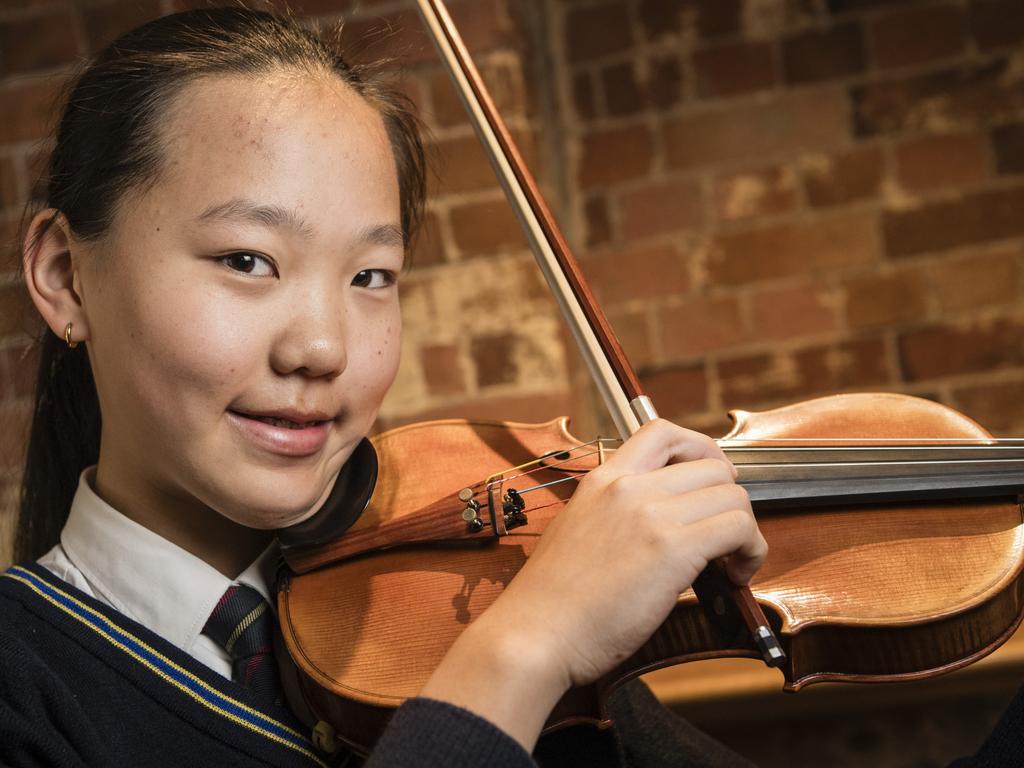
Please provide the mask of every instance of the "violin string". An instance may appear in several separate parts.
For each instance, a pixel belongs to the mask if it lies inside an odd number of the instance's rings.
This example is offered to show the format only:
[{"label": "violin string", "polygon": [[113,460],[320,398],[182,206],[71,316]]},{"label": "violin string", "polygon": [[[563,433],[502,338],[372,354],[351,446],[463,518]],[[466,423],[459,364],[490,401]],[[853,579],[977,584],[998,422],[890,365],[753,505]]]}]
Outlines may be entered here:
[{"label": "violin string", "polygon": [[804,444],[811,448],[834,444],[839,446],[854,445],[865,447],[887,447],[887,443],[895,447],[912,447],[916,445],[935,448],[948,447],[997,447],[1003,445],[1015,446],[1024,444],[1024,438],[1013,437],[1007,438],[966,438],[944,437],[934,438],[918,437],[896,438],[841,437],[821,438],[778,438],[720,439],[715,442],[726,451],[732,447],[741,447],[745,448],[762,446]]},{"label": "violin string", "polygon": [[[800,438],[769,438],[763,439],[721,440],[716,442],[729,454],[731,448],[749,452],[770,452],[776,444],[790,451],[812,453],[824,450],[841,453],[868,450],[903,452],[910,450],[940,454],[945,450],[958,449],[967,451],[992,452],[1011,450],[1024,444],[1024,438],[830,438],[817,439]],[[494,475],[483,484],[489,488],[497,482],[508,483],[547,470],[575,471],[564,467],[569,464],[597,455],[603,462],[605,451],[616,451],[605,444],[620,444],[620,439],[598,438],[593,441],[561,450],[551,451],[535,459]],[[1015,465],[1024,461],[1016,458],[941,459],[898,459],[883,461],[763,461],[740,464],[745,469],[782,467],[801,468],[832,468],[852,466],[919,466],[942,467],[983,463]],[[580,479],[573,475],[517,491],[522,494]],[[561,454],[567,455],[550,463],[543,463]],[[574,470],[585,474],[591,469]],[[515,470],[523,470],[515,474],[505,474]]]},{"label": "violin string", "polygon": [[571,481],[579,482],[579,478],[575,476],[568,476],[568,477],[557,479],[528,488],[516,491],[520,496],[530,492],[539,490],[545,488]]}]

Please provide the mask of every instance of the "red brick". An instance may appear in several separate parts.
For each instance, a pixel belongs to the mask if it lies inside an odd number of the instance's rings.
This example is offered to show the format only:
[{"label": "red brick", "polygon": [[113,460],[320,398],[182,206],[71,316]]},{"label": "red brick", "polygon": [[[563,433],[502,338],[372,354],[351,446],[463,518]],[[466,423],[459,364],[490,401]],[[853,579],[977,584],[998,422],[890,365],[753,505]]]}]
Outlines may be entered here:
[{"label": "red brick", "polygon": [[833,291],[820,284],[803,283],[795,286],[760,289],[751,294],[750,302],[753,333],[758,339],[787,339],[833,332],[837,329],[836,309],[837,301]]},{"label": "red brick", "polygon": [[628,241],[658,233],[679,231],[698,228],[704,224],[703,201],[699,184],[691,180],[672,181],[651,183],[622,193],[619,199],[623,238]]},{"label": "red brick", "polygon": [[847,323],[853,330],[922,320],[926,316],[928,299],[928,287],[924,270],[902,270],[885,274],[874,274],[849,280],[846,284],[847,299],[846,304]]},{"label": "red brick", "polygon": [[1019,287],[1024,267],[1018,259],[1021,248],[990,253],[975,253],[950,259],[937,260],[929,265],[935,293],[942,311],[953,311],[1014,303],[1020,300]]},{"label": "red brick", "polygon": [[643,110],[646,105],[647,100],[642,88],[637,79],[634,63],[630,61],[611,65],[602,69],[601,74],[602,90],[604,94],[606,109],[609,115],[618,116],[633,114]]},{"label": "red brick", "polygon": [[422,23],[412,9],[383,16],[349,18],[343,26],[341,38],[342,46],[349,59],[355,62],[374,62],[397,56],[405,64],[419,64],[436,61],[436,52],[424,31]]},{"label": "red brick", "polygon": [[381,430],[394,428],[405,424],[437,419],[456,418],[529,423],[536,424],[569,414],[577,404],[566,392],[547,392],[540,394],[501,396],[484,396],[473,399],[460,399],[452,404],[405,414],[399,417],[380,421]]},{"label": "red brick", "polygon": [[490,253],[511,248],[524,248],[528,247],[517,219],[506,199],[492,201],[470,202],[454,208],[449,212],[455,241],[461,252],[462,257]]},{"label": "red brick", "polygon": [[34,15],[25,19],[0,22],[0,73],[5,75],[22,73],[55,67],[71,62],[79,53],[76,36],[77,18],[69,9],[58,9],[44,15]]},{"label": "red brick", "polygon": [[15,218],[10,218],[6,219],[0,216],[0,253],[9,259],[12,267],[20,251],[20,232],[19,219]]},{"label": "red brick", "polygon": [[1002,368],[1024,365],[1024,318],[1007,316],[976,321],[965,325],[936,325],[920,330],[901,334],[898,340],[900,358],[906,378],[911,381],[936,378],[968,373],[987,372]]},{"label": "red brick", "polygon": [[989,154],[988,143],[981,133],[959,133],[928,136],[904,142],[895,146],[895,157],[898,176],[901,186],[912,191],[927,191],[949,186],[969,185],[988,178]]},{"label": "red brick", "polygon": [[[528,110],[521,74],[517,68],[503,65],[481,66],[481,74],[498,110],[503,116],[527,114]],[[433,117],[438,125],[446,127],[468,123],[467,112],[446,71],[437,70],[429,79],[428,83]]]},{"label": "red brick", "polygon": [[629,17],[626,7],[620,3],[607,3],[595,6],[570,9],[565,20],[566,37],[568,48],[568,57],[571,62],[580,62],[606,56],[629,48],[633,42]]},{"label": "red brick", "polygon": [[826,4],[830,12],[835,15],[862,10],[873,9],[879,7],[893,6],[894,0],[826,0]]},{"label": "red brick", "polygon": [[781,399],[794,400],[811,395],[883,386],[890,380],[884,345],[880,339],[869,338],[852,340],[785,353],[763,354],[723,361],[718,364],[718,370],[723,402],[727,408],[748,408],[754,403]]},{"label": "red brick", "polygon": [[996,127],[992,132],[992,140],[995,152],[997,172],[1001,174],[1017,174],[1024,173],[1024,123],[1015,123]]},{"label": "red brick", "polygon": [[785,82],[793,84],[805,83],[844,78],[859,74],[865,70],[865,55],[862,29],[858,23],[850,22],[823,31],[813,30],[783,40],[782,63]]},{"label": "red brick", "polygon": [[38,316],[24,285],[17,283],[0,288],[0,339],[11,337],[24,337],[26,329],[35,327],[35,323]]},{"label": "red brick", "polygon": [[16,170],[12,157],[0,157],[0,210],[7,208],[16,208],[23,204],[22,196],[20,192]]},{"label": "red brick", "polygon": [[798,204],[797,176],[793,168],[786,166],[776,166],[766,169],[734,174],[717,178],[714,183],[714,202],[717,218],[727,221],[734,221],[776,214],[794,210]]},{"label": "red brick", "polygon": [[664,36],[677,34],[682,31],[684,13],[690,10],[692,3],[686,0],[640,0],[638,4],[638,15],[646,37],[650,39],[656,39]]},{"label": "red brick", "polygon": [[693,64],[698,96],[704,97],[729,96],[769,88],[776,83],[777,76],[772,47],[769,43],[755,43],[741,42],[721,45],[696,51],[693,55]]},{"label": "red brick", "polygon": [[8,473],[22,469],[25,463],[26,449],[33,410],[29,403],[5,403],[0,408],[0,456],[0,467]]},{"label": "red brick", "polygon": [[599,195],[590,198],[586,201],[584,209],[586,224],[586,246],[591,247],[609,242],[613,238],[611,221],[607,198]]},{"label": "red brick", "polygon": [[1024,433],[1024,399],[1020,395],[1024,388],[1024,375],[1007,381],[987,382],[956,388],[952,392],[954,407],[974,419],[986,429],[998,437],[1016,437]]},{"label": "red brick", "polygon": [[607,305],[685,293],[689,290],[690,280],[688,264],[684,257],[671,245],[656,245],[647,247],[635,247],[592,255],[581,263],[586,276],[603,303]]},{"label": "red brick", "polygon": [[814,207],[827,207],[879,196],[885,171],[883,153],[879,147],[861,147],[848,151],[826,156],[816,156],[804,161],[804,182],[810,204]]},{"label": "red brick", "polygon": [[876,220],[873,214],[865,211],[760,227],[741,232],[719,234],[714,241],[708,264],[709,276],[714,284],[739,284],[869,264],[878,261],[875,232]]},{"label": "red brick", "polygon": [[607,113],[616,116],[632,114],[651,107],[668,107],[680,98],[682,76],[678,61],[670,56],[643,62],[629,62],[611,65],[602,70],[601,78]]},{"label": "red brick", "polygon": [[683,75],[679,60],[672,56],[665,56],[652,58],[648,65],[644,86],[648,101],[653,107],[664,109],[674,104],[681,99],[682,91]]},{"label": "red brick", "polygon": [[425,215],[424,219],[413,243],[413,248],[410,263],[414,267],[431,265],[441,263],[445,260],[444,246],[440,221],[436,213],[428,211]]},{"label": "red brick", "polygon": [[161,15],[161,3],[157,0],[135,0],[131,2],[119,2],[100,5],[89,4],[81,9],[82,19],[88,50],[92,52],[98,51],[124,33],[140,25]]},{"label": "red brick", "polygon": [[671,419],[707,409],[709,391],[706,368],[703,364],[640,371],[641,384],[661,417]]},{"label": "red brick", "polygon": [[[475,191],[492,188],[497,184],[494,172],[475,136],[465,136],[451,139],[440,140],[426,148],[433,173],[428,174],[428,195],[432,198],[436,195]],[[512,131],[512,135],[527,165],[538,178],[543,178],[543,164],[539,162],[532,135]]]},{"label": "red brick", "polygon": [[924,204],[906,211],[889,211],[884,214],[883,230],[886,253],[891,257],[902,257],[1016,236],[1024,235],[1024,186],[965,194],[958,199],[949,201],[943,200]]},{"label": "red brick", "polygon": [[5,349],[2,358],[2,368],[4,380],[7,384],[7,398],[12,399],[32,396],[35,392],[39,363],[39,348],[37,344],[26,344]]},{"label": "red brick", "polygon": [[[513,0],[459,0],[447,3],[453,20],[471,54],[478,54],[518,44],[518,40],[515,20],[510,12],[518,4]],[[411,14],[417,29],[423,29],[423,24],[418,14]],[[431,43],[429,54],[430,60],[436,60],[436,53]]]},{"label": "red brick", "polygon": [[972,34],[979,47],[984,50],[1014,45],[1024,40],[1024,8],[1018,0],[970,0],[970,25]]},{"label": "red brick", "polygon": [[517,339],[511,332],[481,336],[471,340],[471,353],[475,366],[476,383],[479,388],[512,383],[517,379],[518,369],[514,355]]},{"label": "red brick", "polygon": [[966,18],[962,8],[947,5],[912,8],[876,17],[867,28],[876,66],[883,69],[915,65],[959,54],[965,47],[967,40]]},{"label": "red brick", "polygon": [[[690,0],[690,4],[696,8],[697,13],[696,24],[697,30],[701,38],[709,40],[732,35],[739,33],[742,27],[742,16],[744,12],[742,0]],[[666,3],[673,0],[661,0]]]},{"label": "red brick", "polygon": [[646,313],[634,311],[612,311],[607,312],[607,317],[623,350],[634,367],[644,366],[650,364],[654,357],[647,317]]},{"label": "red brick", "polygon": [[575,108],[577,118],[584,120],[592,119],[596,114],[594,87],[590,74],[586,71],[575,75],[572,81],[573,104]]},{"label": "red brick", "polygon": [[902,79],[877,82],[851,89],[854,114],[854,130],[859,137],[913,130],[948,131],[952,125],[974,125],[1014,116],[1024,105],[1024,90],[1007,59],[1003,58],[977,65],[966,65]]},{"label": "red brick", "polygon": [[657,322],[660,330],[661,346],[666,358],[672,360],[691,357],[726,348],[744,341],[748,336],[736,297],[724,296],[712,298],[696,298],[678,306],[664,307],[657,313]]},{"label": "red brick", "polygon": [[585,188],[622,181],[644,175],[649,171],[653,158],[653,140],[646,125],[631,125],[594,131],[586,135],[583,140],[578,183]]},{"label": "red brick", "polygon": [[461,356],[459,348],[455,345],[448,344],[427,345],[420,349],[420,360],[428,392],[432,395],[441,396],[462,394],[465,390],[465,383],[461,363]]},{"label": "red brick", "polygon": [[845,143],[849,137],[847,100],[843,91],[836,90],[795,93],[764,103],[746,103],[727,109],[718,109],[689,113],[682,117],[666,121],[663,129],[666,155],[670,167],[692,168],[734,160],[762,161],[766,155],[782,152],[800,152],[831,148]]},{"label": "red brick", "polygon": [[39,139],[49,134],[49,126],[56,118],[56,107],[59,94],[60,80],[56,76],[47,78],[33,78],[0,87],[0,115],[4,116],[0,123],[0,144],[34,140]]}]

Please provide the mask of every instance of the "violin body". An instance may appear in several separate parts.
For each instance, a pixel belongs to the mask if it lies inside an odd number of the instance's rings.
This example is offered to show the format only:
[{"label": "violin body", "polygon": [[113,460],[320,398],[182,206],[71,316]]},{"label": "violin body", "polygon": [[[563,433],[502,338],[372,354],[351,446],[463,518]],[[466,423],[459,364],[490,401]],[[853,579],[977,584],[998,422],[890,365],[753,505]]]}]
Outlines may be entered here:
[{"label": "violin body", "polygon": [[[750,587],[787,651],[783,686],[790,691],[823,680],[876,681],[919,678],[956,669],[990,653],[1011,635],[1023,617],[1024,509],[1017,495],[1003,499],[935,500],[760,511],[753,505],[771,552]],[[333,728],[317,737],[326,748],[335,739],[361,751],[369,750],[395,706],[416,695],[461,632],[495,600],[531,554],[545,528],[572,493],[575,482],[563,482],[530,494],[527,523],[502,536],[444,541],[346,556],[307,573],[286,575],[280,582],[278,603],[281,632],[294,666],[284,670],[285,691],[294,710],[312,725],[323,720]],[[380,460],[379,482],[370,504],[346,537],[397,524],[495,473],[582,444],[568,433],[566,418],[535,425],[448,420],[400,427],[372,439]],[[736,427],[723,440],[763,441],[850,438],[862,443],[934,436],[954,441],[990,438],[978,424],[943,405],[902,395],[861,394],[827,397],[761,413],[731,412]],[[567,692],[548,720],[548,729],[581,721],[608,724],[603,702],[612,689],[645,672],[683,662],[723,656],[760,656],[740,621],[708,616],[691,589],[686,591],[665,623],[634,655],[595,684]],[[591,470],[601,457],[593,455],[546,469],[537,481]]]}]

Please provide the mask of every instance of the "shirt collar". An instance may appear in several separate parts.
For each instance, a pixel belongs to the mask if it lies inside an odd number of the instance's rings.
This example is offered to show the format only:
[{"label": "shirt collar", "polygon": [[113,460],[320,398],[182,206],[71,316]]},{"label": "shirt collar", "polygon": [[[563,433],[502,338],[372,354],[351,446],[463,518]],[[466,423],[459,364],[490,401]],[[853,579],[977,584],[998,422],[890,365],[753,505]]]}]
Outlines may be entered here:
[{"label": "shirt collar", "polygon": [[118,610],[189,653],[213,608],[228,587],[236,583],[253,587],[275,608],[270,592],[278,557],[278,548],[275,541],[235,580],[229,579],[204,561],[125,516],[101,499],[93,489],[95,466],[82,471],[66,524],[61,532],[61,543],[69,559],[84,575],[97,594]]}]

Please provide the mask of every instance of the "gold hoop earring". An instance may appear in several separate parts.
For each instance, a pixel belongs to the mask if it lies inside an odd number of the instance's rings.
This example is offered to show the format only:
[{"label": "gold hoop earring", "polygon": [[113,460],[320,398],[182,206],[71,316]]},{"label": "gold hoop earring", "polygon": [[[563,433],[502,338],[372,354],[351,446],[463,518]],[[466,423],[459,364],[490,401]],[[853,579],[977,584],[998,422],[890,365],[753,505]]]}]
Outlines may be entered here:
[{"label": "gold hoop earring", "polygon": [[64,330],[64,337],[68,348],[73,349],[78,346],[78,342],[71,339],[71,335],[73,323],[72,322],[68,322]]}]

